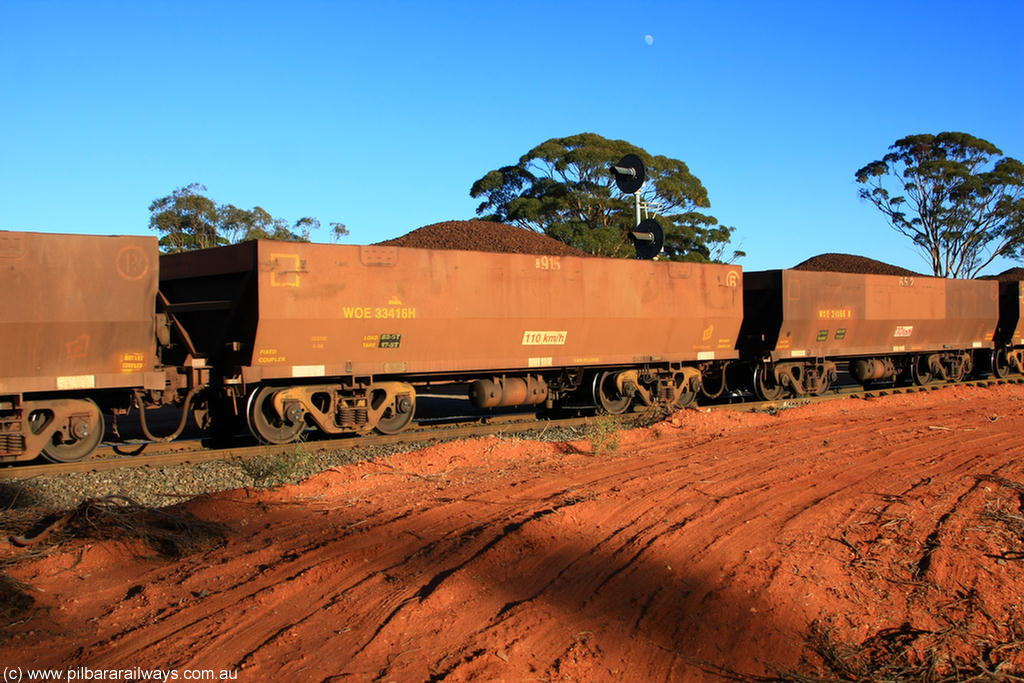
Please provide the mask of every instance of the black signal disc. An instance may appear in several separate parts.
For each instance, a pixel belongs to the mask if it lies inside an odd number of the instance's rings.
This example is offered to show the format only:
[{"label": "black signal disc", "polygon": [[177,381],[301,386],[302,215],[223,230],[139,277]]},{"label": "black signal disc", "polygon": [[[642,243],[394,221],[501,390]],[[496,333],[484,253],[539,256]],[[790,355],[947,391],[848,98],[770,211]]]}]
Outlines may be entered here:
[{"label": "black signal disc", "polygon": [[644,219],[629,235],[636,252],[638,259],[652,259],[660,253],[664,245],[664,232],[658,221],[652,218]]},{"label": "black signal disc", "polygon": [[[641,188],[646,178],[646,171],[645,166],[641,158],[635,154],[627,154],[616,164],[612,166],[612,172],[615,177],[616,184],[620,191],[626,194],[633,194]],[[618,169],[629,169],[625,172],[622,172]]]}]

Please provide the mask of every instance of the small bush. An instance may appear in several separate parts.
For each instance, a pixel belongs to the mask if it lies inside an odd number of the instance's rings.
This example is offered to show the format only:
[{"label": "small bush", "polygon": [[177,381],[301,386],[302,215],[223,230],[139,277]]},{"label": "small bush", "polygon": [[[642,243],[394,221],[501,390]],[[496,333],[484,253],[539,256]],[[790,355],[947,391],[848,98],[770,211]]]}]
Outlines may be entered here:
[{"label": "small bush", "polygon": [[615,453],[619,447],[619,432],[620,426],[615,416],[606,414],[598,416],[588,422],[585,431],[585,437],[590,443],[594,456]]}]

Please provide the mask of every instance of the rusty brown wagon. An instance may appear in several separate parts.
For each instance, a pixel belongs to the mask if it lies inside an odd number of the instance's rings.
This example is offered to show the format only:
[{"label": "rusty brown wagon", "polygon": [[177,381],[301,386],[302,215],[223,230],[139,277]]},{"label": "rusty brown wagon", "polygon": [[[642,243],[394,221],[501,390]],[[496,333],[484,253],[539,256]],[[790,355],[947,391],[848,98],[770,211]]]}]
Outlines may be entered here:
[{"label": "rusty brown wagon", "polygon": [[849,373],[860,383],[905,380],[923,384],[936,380],[958,381],[971,373],[979,362],[990,357],[999,313],[998,283],[990,281],[789,270],[773,270],[744,273],[745,320],[740,335],[740,350],[751,372],[750,381],[757,395],[770,400],[788,392],[794,394],[822,394],[836,378],[836,360],[849,361]]},{"label": "rusty brown wagon", "polygon": [[429,383],[461,381],[469,384],[469,396],[477,406],[554,405],[583,393],[612,414],[656,402],[686,404],[702,388],[713,392],[727,360],[737,358],[736,341],[742,314],[742,271],[735,266],[401,248],[260,241],[161,258],[161,289],[169,303],[166,311],[192,336],[181,357],[203,358],[223,391],[209,399],[210,416],[244,414],[250,430],[265,442],[288,443],[310,425],[327,434],[376,430],[389,433],[404,429],[415,413],[417,390]]},{"label": "rusty brown wagon", "polygon": [[166,379],[157,366],[154,309],[158,280],[157,239],[149,237],[65,235],[24,232],[0,232],[0,291],[4,300],[0,309],[0,461],[33,459],[40,454],[57,461],[71,461],[87,457],[104,436],[103,410],[107,401],[122,401],[126,389],[164,389]]}]

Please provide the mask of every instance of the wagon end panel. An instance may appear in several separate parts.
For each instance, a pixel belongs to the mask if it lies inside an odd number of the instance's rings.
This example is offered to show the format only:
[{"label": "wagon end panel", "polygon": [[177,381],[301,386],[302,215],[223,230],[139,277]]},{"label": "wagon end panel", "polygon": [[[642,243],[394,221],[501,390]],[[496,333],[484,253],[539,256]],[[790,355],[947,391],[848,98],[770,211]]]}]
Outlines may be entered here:
[{"label": "wagon end panel", "polygon": [[1004,281],[999,283],[999,321],[996,334],[996,343],[1005,346],[1017,346],[1024,345],[1024,302],[1024,288],[1021,281]]},{"label": "wagon end panel", "polygon": [[994,339],[999,318],[999,286],[997,282],[988,280],[947,280],[946,320],[947,324],[935,338],[935,342],[945,348],[977,349],[991,348]]},{"label": "wagon end panel", "polygon": [[164,361],[171,365],[181,365],[189,355],[206,359],[213,365],[227,370],[233,366],[245,366],[251,363],[258,321],[257,242],[247,242],[242,244],[160,256],[160,294],[159,311],[167,316],[172,345],[164,351]]},{"label": "wagon end panel", "polygon": [[776,349],[783,323],[782,270],[770,271],[747,271],[743,276],[743,314],[742,325],[739,333],[738,348],[741,355],[748,359],[758,359]]}]

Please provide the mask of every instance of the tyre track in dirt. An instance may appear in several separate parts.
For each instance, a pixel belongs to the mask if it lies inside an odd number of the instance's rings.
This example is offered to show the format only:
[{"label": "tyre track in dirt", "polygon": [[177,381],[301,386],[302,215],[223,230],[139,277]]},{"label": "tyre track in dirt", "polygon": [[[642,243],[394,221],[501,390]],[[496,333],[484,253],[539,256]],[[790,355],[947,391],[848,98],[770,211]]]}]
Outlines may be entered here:
[{"label": "tyre track in dirt", "polygon": [[[908,614],[917,598],[893,591],[917,565],[921,584],[963,569],[963,559],[948,553],[985,503],[979,474],[1023,478],[1024,427],[1013,387],[996,390],[956,390],[947,397],[903,397],[740,417],[682,413],[651,429],[629,432],[613,455],[589,455],[587,444],[558,445],[490,439],[468,444],[447,444],[382,462],[354,465],[270,492],[234,492],[195,502],[189,507],[201,517],[223,519],[240,531],[222,548],[176,563],[127,559],[117,573],[109,566],[94,595],[81,595],[33,621],[33,630],[52,641],[47,648],[15,640],[33,662],[80,661],[105,669],[145,661],[177,667],[241,668],[240,679],[342,681],[587,680],[717,680],[707,671],[717,665],[757,674],[797,664],[805,653],[801,636],[813,619],[836,619],[857,634],[884,622],[889,601]],[[54,566],[41,562],[24,576],[61,598]],[[104,547],[87,548],[89,572],[102,571]],[[978,396],[998,401],[1004,418],[991,422]],[[132,585],[146,586],[140,595],[126,597]],[[879,573],[893,561],[892,577]]]}]

